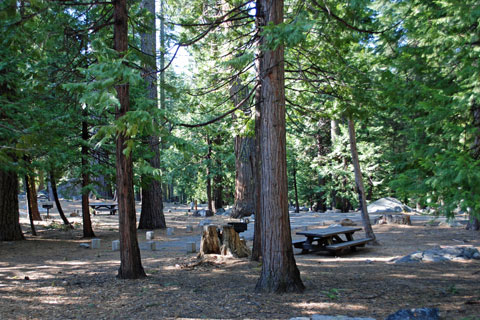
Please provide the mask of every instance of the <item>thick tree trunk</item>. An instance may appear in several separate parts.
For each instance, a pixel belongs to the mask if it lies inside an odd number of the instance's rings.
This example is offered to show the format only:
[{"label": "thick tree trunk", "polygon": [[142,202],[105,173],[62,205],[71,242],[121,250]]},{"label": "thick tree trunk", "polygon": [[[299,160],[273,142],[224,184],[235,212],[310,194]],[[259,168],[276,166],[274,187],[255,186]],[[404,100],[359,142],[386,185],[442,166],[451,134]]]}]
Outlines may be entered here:
[{"label": "thick tree trunk", "polygon": [[[138,229],[151,229],[166,228],[166,224],[163,209],[163,202],[160,175],[155,175],[154,180],[147,177],[141,177],[144,184],[142,188],[142,202],[140,219]],[[143,67],[146,69],[145,79],[148,84],[149,98],[157,103],[157,95],[156,56],[156,51],[155,18],[150,21],[150,33],[141,33],[141,43],[142,51],[152,56],[148,64]],[[153,135],[148,138],[149,144],[149,148],[153,155],[148,161],[151,167],[160,170],[160,162],[159,137]],[[152,17],[155,17],[155,5],[155,0],[142,0],[142,6],[151,13]]]},{"label": "thick tree trunk", "polygon": [[211,173],[211,167],[212,163],[211,159],[212,151],[211,141],[209,137],[207,137],[207,141],[208,151],[206,157],[207,162],[206,167],[206,185],[207,199],[208,211],[209,209],[212,213],[213,212],[212,199],[212,194]]},{"label": "thick tree trunk", "polygon": [[[39,181],[37,189],[39,191],[41,191],[45,189],[45,177],[44,172],[43,170],[39,170],[38,175],[38,179]],[[49,200],[51,200],[50,198]]]},{"label": "thick tree trunk", "polygon": [[140,219],[138,229],[161,229],[166,228],[166,223],[164,214],[163,209],[163,202],[161,184],[158,180],[154,180],[150,182],[148,187],[142,188],[142,202]]},{"label": "thick tree trunk", "polygon": [[356,140],[354,123],[352,119],[348,118],[348,124],[350,145],[355,177],[356,187],[358,194],[359,201],[362,218],[363,225],[366,237],[372,239],[372,243],[377,243],[375,235],[372,228],[367,208],[363,179],[359,162]]},{"label": "thick tree trunk", "polygon": [[[220,158],[217,155],[215,158],[215,171],[213,177],[213,208],[214,212],[223,207],[223,184],[222,167],[222,163]],[[216,146],[220,146],[222,143],[222,139],[220,135],[217,135],[213,141]]]},{"label": "thick tree trunk", "polygon": [[73,228],[69,222],[63,211],[58,195],[56,186],[56,182],[55,177],[53,171],[51,171],[50,174],[50,183],[54,200],[57,208],[57,210],[61,218],[65,225],[67,225]]},{"label": "thick tree trunk", "polygon": [[[284,82],[284,50],[282,45],[274,50],[263,50],[260,58],[264,62],[260,71],[261,91],[261,102],[260,106],[261,118],[259,128],[261,179],[260,210],[262,217],[262,255],[263,259],[261,275],[255,289],[260,292],[302,292],[304,288],[294,257],[293,253],[288,206],[286,151],[285,101]],[[257,0],[256,13],[260,28],[271,23],[276,25],[283,22],[283,1],[263,0]],[[264,45],[263,36],[260,40],[260,46]]]},{"label": "thick tree trunk", "polygon": [[[474,141],[471,149],[473,158],[477,160],[480,159],[480,103],[474,101],[471,106],[471,112],[473,120],[473,127],[475,128]],[[476,212],[476,215],[470,215],[470,220],[466,227],[469,230],[480,230],[480,212]]]},{"label": "thick tree trunk", "polygon": [[[260,209],[261,179],[261,170],[259,152],[260,154],[260,140],[259,136],[260,128],[259,124],[261,121],[262,116],[261,111],[262,97],[262,91],[261,70],[263,70],[263,56],[261,47],[262,43],[262,38],[259,33],[257,33],[256,40],[256,57],[255,61],[257,82],[257,86],[255,90],[255,135],[254,152],[255,156],[253,160],[253,167],[252,171],[254,176],[254,196],[255,210],[254,235],[251,259],[253,261],[259,261],[262,254],[262,213]],[[257,30],[260,30],[266,21],[261,16],[257,16],[255,22]]]},{"label": "thick tree trunk", "polygon": [[236,172],[235,187],[235,200],[231,215],[232,218],[241,218],[255,213],[255,177],[254,172],[255,168],[254,164],[255,160],[255,139],[251,137],[246,137],[236,136],[235,139]]},{"label": "thick tree trunk", "polygon": [[82,131],[82,136],[83,144],[81,148],[81,152],[82,156],[81,160],[82,176],[82,197],[81,201],[82,207],[83,237],[86,238],[94,238],[95,236],[92,226],[89,207],[89,196],[88,186],[90,182],[88,164],[89,152],[87,144],[89,138],[87,118],[88,117],[88,113],[86,108],[84,108],[82,114],[83,112]]},{"label": "thick tree trunk", "polygon": [[25,240],[20,226],[19,219],[18,192],[18,178],[16,173],[2,169],[0,169],[0,241],[8,241]]},{"label": "thick tree trunk", "polygon": [[37,235],[34,223],[34,218],[32,212],[31,193],[31,187],[29,179],[30,179],[28,175],[25,175],[25,184],[27,196],[26,197],[27,201],[27,205],[31,230],[33,236],[37,236]]},{"label": "thick tree trunk", "polygon": [[221,171],[221,163],[220,159],[217,158],[215,162],[216,164],[216,172],[213,178],[213,200],[214,205],[213,207],[215,213],[218,209],[223,208],[223,177]]},{"label": "thick tree trunk", "polygon": [[40,213],[39,214],[37,195],[35,184],[35,180],[33,176],[29,174],[26,178],[28,179],[28,188],[27,197],[30,202],[31,209],[32,210],[28,212],[31,213],[33,221],[42,221],[42,219]]},{"label": "thick tree trunk", "polygon": [[[236,136],[234,148],[235,152],[235,164],[236,172],[235,185],[234,204],[231,215],[232,218],[241,218],[255,213],[255,139],[247,136]],[[230,89],[230,95],[235,105],[238,106],[248,95],[248,89],[242,85],[238,77]],[[244,101],[242,107],[245,114],[250,113],[248,101]]]},{"label": "thick tree trunk", "polygon": [[[124,150],[130,137],[126,136],[123,132],[118,132],[116,140],[116,164],[119,219],[120,251],[121,262],[117,277],[124,279],[136,279],[146,277],[141,261],[140,251],[137,238],[136,219],[133,182],[133,167],[131,154],[124,155]],[[121,57],[128,51],[128,23],[127,4],[126,0],[117,0],[113,2],[114,4],[114,47]],[[129,110],[129,84],[117,84],[115,87],[120,106],[116,111],[116,120],[122,118]]]}]

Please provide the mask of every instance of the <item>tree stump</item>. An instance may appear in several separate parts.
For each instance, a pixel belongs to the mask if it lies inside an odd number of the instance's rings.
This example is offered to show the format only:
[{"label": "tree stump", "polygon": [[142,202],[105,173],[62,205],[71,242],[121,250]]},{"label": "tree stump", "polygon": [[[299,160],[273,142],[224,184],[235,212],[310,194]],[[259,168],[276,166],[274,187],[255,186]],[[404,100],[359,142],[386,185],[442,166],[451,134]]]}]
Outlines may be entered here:
[{"label": "tree stump", "polygon": [[396,215],[384,214],[384,215],[380,217],[375,220],[375,224],[395,224],[412,225],[411,220],[409,215]]},{"label": "tree stump", "polygon": [[223,255],[232,255],[237,258],[248,257],[251,253],[250,249],[247,246],[245,242],[240,239],[239,234],[235,231],[233,226],[229,225],[222,225],[222,234],[223,242],[219,252]]},{"label": "tree stump", "polygon": [[218,234],[216,225],[207,225],[209,226],[204,226],[202,234],[199,256],[200,257],[206,254],[220,254],[220,247],[221,243]]}]

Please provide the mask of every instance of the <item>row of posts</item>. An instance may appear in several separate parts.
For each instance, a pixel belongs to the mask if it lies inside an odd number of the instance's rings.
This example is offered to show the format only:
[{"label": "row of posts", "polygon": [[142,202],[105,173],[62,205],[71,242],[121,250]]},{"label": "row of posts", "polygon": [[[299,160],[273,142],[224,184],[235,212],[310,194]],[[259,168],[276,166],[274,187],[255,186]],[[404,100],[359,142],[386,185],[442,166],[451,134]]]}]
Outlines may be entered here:
[{"label": "row of posts", "polygon": [[[154,241],[155,236],[153,231],[146,231],[146,242],[140,244],[140,249],[147,250],[156,251],[160,249],[158,241]],[[196,253],[196,242],[187,242],[186,247],[187,253]],[[95,238],[91,240],[91,249],[100,249],[101,239]],[[120,251],[120,241],[115,239],[112,243],[112,251]],[[167,236],[171,236],[174,235],[174,228],[167,228]],[[186,232],[189,233],[193,232],[193,227],[189,225],[190,226],[186,226]]]}]

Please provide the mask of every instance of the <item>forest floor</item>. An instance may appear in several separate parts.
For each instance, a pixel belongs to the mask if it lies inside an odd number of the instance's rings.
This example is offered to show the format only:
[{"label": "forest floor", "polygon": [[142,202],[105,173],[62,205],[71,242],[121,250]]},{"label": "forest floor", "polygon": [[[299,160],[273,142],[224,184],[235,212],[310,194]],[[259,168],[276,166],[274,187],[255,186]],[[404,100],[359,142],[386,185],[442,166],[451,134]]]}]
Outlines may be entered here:
[{"label": "forest floor", "polygon": [[[120,280],[115,277],[119,266],[119,251],[111,251],[111,241],[118,239],[118,216],[111,216],[104,212],[92,217],[94,230],[101,243],[101,249],[86,249],[79,246],[83,243],[90,243],[89,239],[82,239],[81,218],[68,218],[77,223],[75,230],[64,231],[59,228],[51,228],[53,219],[36,223],[38,237],[31,236],[27,218],[20,219],[27,241],[0,242],[0,319],[143,319],[200,318],[285,319],[316,314],[341,315],[382,319],[402,308],[436,307],[440,309],[442,319],[480,319],[480,261],[395,264],[390,259],[439,246],[473,246],[480,249],[480,234],[460,227],[433,226],[414,220],[412,226],[398,225],[377,225],[373,228],[382,246],[369,247],[337,257],[318,254],[296,254],[295,258],[306,288],[302,294],[257,294],[254,289],[261,270],[261,264],[247,260],[213,256],[199,264],[194,253],[187,254],[184,243],[192,239],[192,233],[186,233],[186,225],[196,225],[204,219],[185,215],[186,207],[176,207],[172,205],[165,208],[167,225],[175,228],[174,236],[167,236],[165,230],[155,230],[155,240],[166,244],[157,251],[141,251],[143,265],[148,277],[141,280]],[[64,203],[68,213],[80,206],[79,202]],[[221,216],[210,217],[213,223],[223,223],[230,218]],[[145,232],[139,231],[139,242],[145,242]],[[194,234],[198,237],[200,229],[195,227]],[[324,225],[319,217],[318,226]]]}]

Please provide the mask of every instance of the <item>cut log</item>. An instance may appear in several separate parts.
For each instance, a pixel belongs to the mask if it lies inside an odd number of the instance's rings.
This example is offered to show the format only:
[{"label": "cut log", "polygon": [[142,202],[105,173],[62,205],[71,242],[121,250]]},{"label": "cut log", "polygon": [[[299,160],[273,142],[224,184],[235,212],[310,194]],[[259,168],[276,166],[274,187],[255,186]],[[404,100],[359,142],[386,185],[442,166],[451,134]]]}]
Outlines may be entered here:
[{"label": "cut log", "polygon": [[200,257],[206,254],[220,254],[220,245],[221,245],[217,230],[217,225],[207,225],[209,226],[204,226],[202,234],[199,256]]},{"label": "cut log", "polygon": [[222,225],[222,233],[223,243],[220,249],[221,255],[231,255],[237,258],[242,258],[250,256],[251,252],[247,246],[244,240],[241,240],[238,233],[237,233],[232,225]]}]

